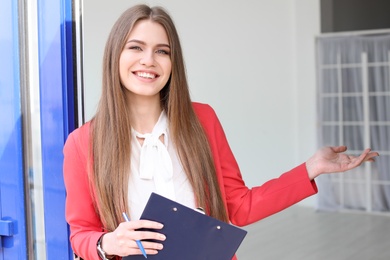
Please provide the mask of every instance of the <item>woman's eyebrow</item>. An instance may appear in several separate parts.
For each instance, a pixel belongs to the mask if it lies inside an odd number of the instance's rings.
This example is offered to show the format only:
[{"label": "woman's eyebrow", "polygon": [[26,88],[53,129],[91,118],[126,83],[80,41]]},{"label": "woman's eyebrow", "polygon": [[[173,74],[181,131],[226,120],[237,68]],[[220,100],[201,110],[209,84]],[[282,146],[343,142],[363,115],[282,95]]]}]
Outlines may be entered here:
[{"label": "woman's eyebrow", "polygon": [[146,45],[146,43],[140,40],[134,39],[130,39],[132,40],[129,40],[125,43],[133,43],[131,42],[137,43],[142,45]]},{"label": "woman's eyebrow", "polygon": [[160,43],[162,44],[158,44],[155,46],[160,47],[165,47],[170,48],[170,45],[168,44]]},{"label": "woman's eyebrow", "polygon": [[[134,39],[132,39],[128,41],[127,40],[126,44],[131,43],[137,43],[143,45],[147,45],[146,42],[140,40]],[[170,45],[165,43],[159,43],[161,44],[157,44],[156,47],[165,47],[170,48]]]}]

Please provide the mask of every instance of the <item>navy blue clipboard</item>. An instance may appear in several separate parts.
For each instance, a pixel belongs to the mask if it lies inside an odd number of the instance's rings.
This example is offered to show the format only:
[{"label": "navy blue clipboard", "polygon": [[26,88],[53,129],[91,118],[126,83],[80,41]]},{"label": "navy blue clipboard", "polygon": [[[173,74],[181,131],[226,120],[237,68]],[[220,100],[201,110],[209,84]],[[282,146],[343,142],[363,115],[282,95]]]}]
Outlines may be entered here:
[{"label": "navy blue clipboard", "polygon": [[[198,212],[196,210],[189,208],[155,193],[152,193],[140,219],[154,220],[165,225],[160,232],[166,235],[167,239],[163,241],[164,249],[160,251],[157,255],[148,255],[147,259],[160,260],[231,260],[245,237],[247,233],[247,231]],[[140,255],[123,257],[123,260],[145,260],[144,256]]]}]

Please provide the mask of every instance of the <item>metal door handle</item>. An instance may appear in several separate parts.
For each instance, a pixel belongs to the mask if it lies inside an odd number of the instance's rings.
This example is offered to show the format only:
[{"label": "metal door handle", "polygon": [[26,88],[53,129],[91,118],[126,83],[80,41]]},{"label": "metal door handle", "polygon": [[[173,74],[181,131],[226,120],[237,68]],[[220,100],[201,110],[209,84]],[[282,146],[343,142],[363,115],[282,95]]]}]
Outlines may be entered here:
[{"label": "metal door handle", "polygon": [[14,235],[14,222],[9,220],[0,220],[0,249],[2,246],[2,236],[10,236]]}]

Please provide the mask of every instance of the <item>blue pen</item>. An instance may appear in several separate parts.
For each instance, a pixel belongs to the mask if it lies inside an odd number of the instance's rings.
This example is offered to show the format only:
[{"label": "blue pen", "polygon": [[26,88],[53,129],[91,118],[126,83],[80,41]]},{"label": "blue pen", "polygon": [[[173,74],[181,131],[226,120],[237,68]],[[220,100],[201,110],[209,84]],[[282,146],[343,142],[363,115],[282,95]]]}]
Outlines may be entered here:
[{"label": "blue pen", "polygon": [[[138,246],[145,258],[147,258],[147,255],[143,246],[141,242],[139,241],[141,240],[136,240],[136,242]],[[125,212],[122,213],[122,214],[125,220],[125,221],[129,222],[130,220]]]}]

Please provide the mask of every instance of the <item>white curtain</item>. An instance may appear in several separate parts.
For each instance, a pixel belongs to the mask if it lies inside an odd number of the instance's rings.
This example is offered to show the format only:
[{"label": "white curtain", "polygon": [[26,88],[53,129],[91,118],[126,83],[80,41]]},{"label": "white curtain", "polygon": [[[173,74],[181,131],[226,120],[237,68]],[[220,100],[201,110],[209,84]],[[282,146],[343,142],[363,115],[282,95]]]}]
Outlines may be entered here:
[{"label": "white curtain", "polygon": [[346,209],[372,211],[390,211],[390,58],[390,32],[381,31],[381,33],[357,34],[337,34],[333,36],[323,36],[317,38],[318,91],[318,105],[319,145],[347,145],[350,153],[359,154],[364,148],[369,147],[381,154],[374,164],[366,164],[350,172],[339,174],[323,175],[318,178],[319,193],[318,198],[318,210],[335,210]]}]

